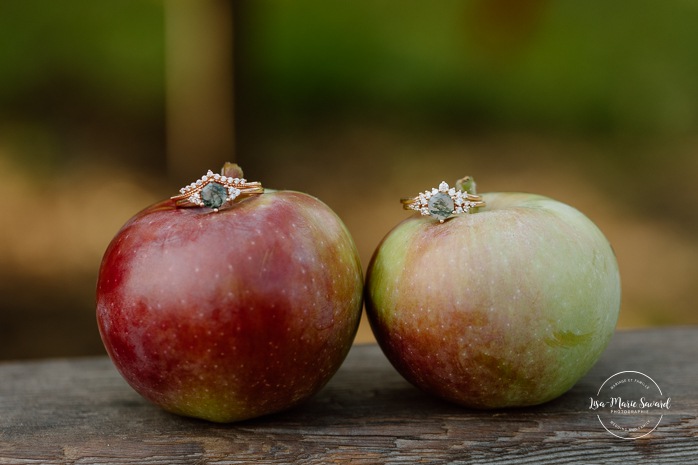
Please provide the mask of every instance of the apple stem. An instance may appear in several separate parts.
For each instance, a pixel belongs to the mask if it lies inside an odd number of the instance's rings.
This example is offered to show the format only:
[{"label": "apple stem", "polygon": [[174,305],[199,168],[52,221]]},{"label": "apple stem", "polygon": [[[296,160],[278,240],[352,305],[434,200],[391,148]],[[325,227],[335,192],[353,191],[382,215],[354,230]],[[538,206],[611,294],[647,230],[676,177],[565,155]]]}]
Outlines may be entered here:
[{"label": "apple stem", "polygon": [[244,178],[242,169],[237,163],[226,162],[223,166],[221,170],[221,175],[234,178],[238,178],[240,179]]},{"label": "apple stem", "polygon": [[466,176],[456,181],[456,189],[467,193],[473,195],[477,194],[476,188],[476,184],[474,180],[471,176]]}]

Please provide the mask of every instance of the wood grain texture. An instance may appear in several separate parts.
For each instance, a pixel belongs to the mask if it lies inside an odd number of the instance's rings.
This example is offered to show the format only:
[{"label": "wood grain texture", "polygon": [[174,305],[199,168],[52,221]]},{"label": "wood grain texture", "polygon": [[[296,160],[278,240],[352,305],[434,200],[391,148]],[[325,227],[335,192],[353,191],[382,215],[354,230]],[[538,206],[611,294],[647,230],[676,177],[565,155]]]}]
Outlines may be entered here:
[{"label": "wood grain texture", "polygon": [[[567,394],[547,404],[533,408],[486,411],[467,410],[427,396],[411,386],[396,373],[375,345],[356,345],[338,373],[314,399],[290,411],[237,424],[221,425],[179,417],[165,412],[141,399],[120,377],[107,358],[72,359],[0,364],[0,464],[191,464],[302,463],[306,464],[447,463],[534,464],[601,463],[698,463],[698,355],[698,327],[618,332],[599,363]],[[623,370],[636,370],[650,375],[673,400],[670,411],[652,434],[640,440],[621,440],[604,431],[588,402],[606,378]]]}]

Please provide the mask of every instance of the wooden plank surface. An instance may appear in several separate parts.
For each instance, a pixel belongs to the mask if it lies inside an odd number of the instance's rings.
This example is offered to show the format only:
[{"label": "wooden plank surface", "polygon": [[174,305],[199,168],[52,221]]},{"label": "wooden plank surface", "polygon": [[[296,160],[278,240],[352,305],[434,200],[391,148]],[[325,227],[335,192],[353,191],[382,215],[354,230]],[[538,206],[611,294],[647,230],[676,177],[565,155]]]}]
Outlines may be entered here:
[{"label": "wooden plank surface", "polygon": [[[434,399],[413,388],[394,371],[376,345],[355,345],[344,365],[324,390],[306,404],[284,413],[231,425],[220,425],[170,415],[141,399],[118,375],[106,357],[0,364],[0,464],[106,464],[141,463],[145,464],[344,463],[368,464],[385,463],[607,463],[698,463],[698,327],[618,332],[599,363],[572,390],[557,400],[538,407],[497,411],[472,411]],[[654,432],[639,440],[620,440],[603,429],[588,403],[607,377],[624,370],[638,370],[651,376],[672,399],[671,409]]]}]

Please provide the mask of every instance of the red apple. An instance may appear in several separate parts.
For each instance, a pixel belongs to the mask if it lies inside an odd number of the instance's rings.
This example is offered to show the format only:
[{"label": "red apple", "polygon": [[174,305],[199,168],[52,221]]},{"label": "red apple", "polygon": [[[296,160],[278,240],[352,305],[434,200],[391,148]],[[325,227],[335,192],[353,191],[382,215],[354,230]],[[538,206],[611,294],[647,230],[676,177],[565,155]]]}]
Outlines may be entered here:
[{"label": "red apple", "polygon": [[368,268],[366,288],[367,313],[376,337],[387,357],[404,377],[419,388],[453,402],[475,408],[494,408],[540,404],[561,395],[588,371],[597,360],[613,334],[620,306],[620,281],[616,258],[606,238],[590,220],[574,208],[543,196],[514,193],[483,194],[486,205],[474,213],[457,215],[441,223],[437,219],[417,215],[404,220],[386,236],[376,251]]},{"label": "red apple", "polygon": [[163,201],[140,212],[124,225],[106,250],[99,274],[97,293],[97,317],[102,340],[114,364],[129,384],[141,395],[170,412],[220,422],[238,421],[282,410],[303,402],[323,387],[344,360],[355,336],[362,307],[362,271],[354,241],[338,217],[322,202],[301,192],[267,190],[264,194],[236,200],[231,206],[216,212],[206,207],[177,208],[173,200]]}]

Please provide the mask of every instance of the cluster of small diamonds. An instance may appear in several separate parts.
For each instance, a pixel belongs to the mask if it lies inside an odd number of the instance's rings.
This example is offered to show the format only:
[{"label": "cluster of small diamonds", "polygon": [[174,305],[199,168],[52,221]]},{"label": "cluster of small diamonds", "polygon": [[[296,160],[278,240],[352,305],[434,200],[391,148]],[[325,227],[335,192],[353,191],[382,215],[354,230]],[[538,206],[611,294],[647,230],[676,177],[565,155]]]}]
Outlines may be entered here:
[{"label": "cluster of small diamonds", "polygon": [[238,187],[245,184],[246,180],[242,178],[227,177],[213,172],[209,170],[206,175],[187,186],[180,189],[180,193],[183,195],[189,192],[191,192],[187,200],[192,203],[199,206],[204,206],[204,202],[201,198],[200,192],[203,187],[211,182],[215,182],[224,186],[227,190],[227,194],[226,201],[233,201],[241,192]]},{"label": "cluster of small diamonds", "polygon": [[448,184],[442,181],[439,185],[438,190],[437,187],[419,194],[416,202],[408,207],[415,210],[426,216],[431,214],[429,210],[429,199],[434,196],[440,193],[448,195],[453,200],[454,208],[451,214],[468,213],[475,204],[467,199],[467,193],[462,191],[458,191],[454,188],[450,188]]}]

